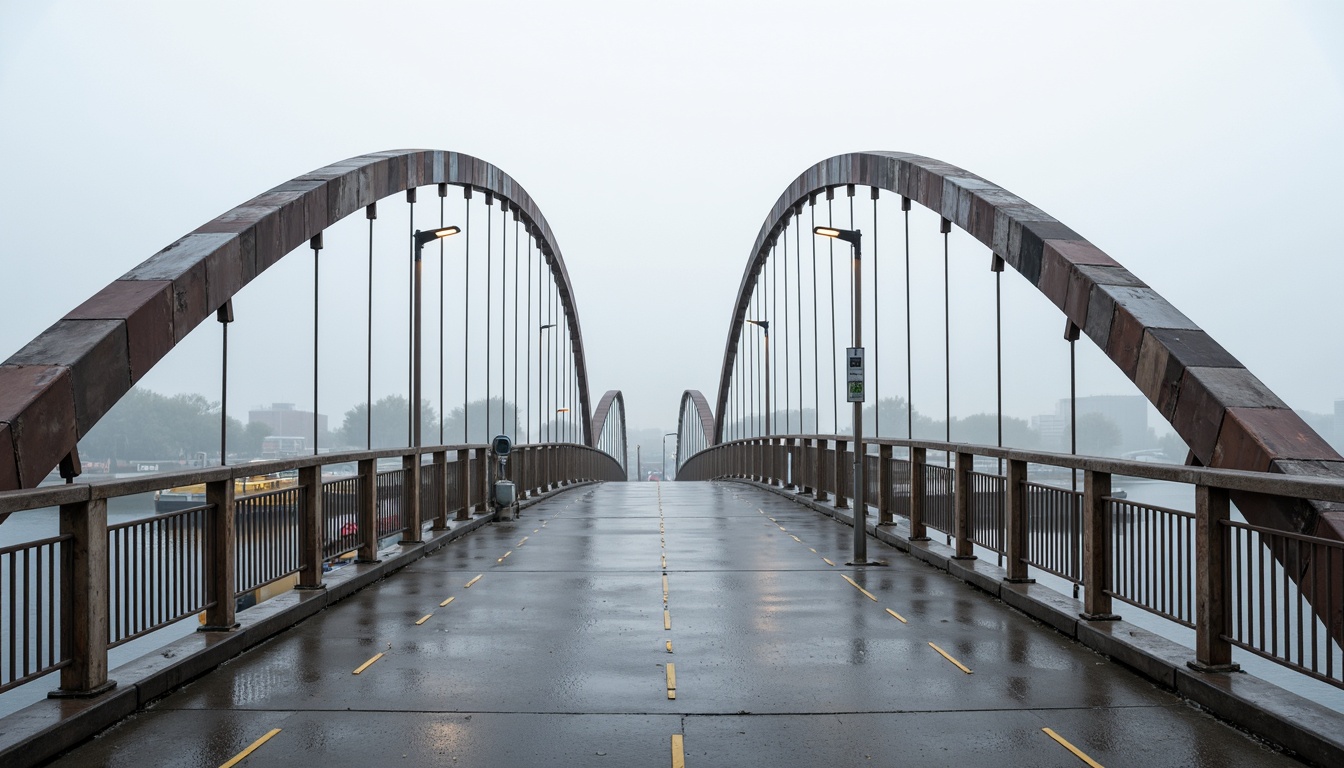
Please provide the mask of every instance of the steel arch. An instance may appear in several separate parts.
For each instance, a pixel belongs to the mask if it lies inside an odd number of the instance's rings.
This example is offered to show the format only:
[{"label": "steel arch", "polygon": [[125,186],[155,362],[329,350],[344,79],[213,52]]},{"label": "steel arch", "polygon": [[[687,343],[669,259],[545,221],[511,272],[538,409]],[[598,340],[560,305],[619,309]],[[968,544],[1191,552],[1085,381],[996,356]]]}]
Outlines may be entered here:
[{"label": "steel arch", "polygon": [[[731,315],[719,385],[714,432],[715,442],[722,442],[725,407],[740,332],[759,271],[790,218],[828,189],[846,185],[867,186],[894,192],[923,205],[964,230],[1001,257],[1049,299],[1129,377],[1190,447],[1195,459],[1205,466],[1319,477],[1344,477],[1344,459],[1240,362],[1153,289],[1075,231],[1013,193],[957,166],[914,154],[891,152],[859,152],[834,156],[807,169],[792,182],[772,207],[754,242]],[[1235,500],[1250,520],[1283,529],[1344,541],[1344,509],[1323,503],[1266,503],[1244,496]]]},{"label": "steel arch", "polygon": [[[715,420],[706,398],[697,390],[684,390],[678,412],[677,438],[678,442],[677,467],[678,471],[690,455],[682,447],[693,444],[697,440],[703,443],[703,448],[715,445]],[[693,421],[687,424],[686,417],[688,406],[695,408],[698,425]]]},{"label": "steel arch", "polygon": [[[498,167],[466,154],[440,150],[408,149],[385,151],[349,158],[290,180],[238,206],[181,237],[81,304],[0,365],[0,490],[35,486],[59,463],[73,456],[78,441],[141,377],[191,331],[264,270],[337,221],[393,194],[429,184],[465,186],[507,200],[538,243],[557,285],[570,334],[585,431],[591,425],[586,360],[572,286],[550,225],[526,190]],[[584,444],[592,445],[592,433],[584,435]]]},{"label": "steel arch", "polygon": [[628,450],[626,424],[626,411],[623,395],[620,390],[608,390],[599,401],[595,410],[591,427],[591,433],[593,441],[592,447],[601,448],[597,444],[604,431],[613,406],[617,408],[619,415],[620,447],[620,454],[617,458],[623,470],[628,470]]}]

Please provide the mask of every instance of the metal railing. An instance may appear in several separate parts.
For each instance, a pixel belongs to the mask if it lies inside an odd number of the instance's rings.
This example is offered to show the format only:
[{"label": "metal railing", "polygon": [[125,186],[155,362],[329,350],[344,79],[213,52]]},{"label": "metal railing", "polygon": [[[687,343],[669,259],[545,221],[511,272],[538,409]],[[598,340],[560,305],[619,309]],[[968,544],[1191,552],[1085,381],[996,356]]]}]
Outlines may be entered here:
[{"label": "metal railing", "polygon": [[[1008,582],[1030,581],[1030,568],[1058,577],[1083,592],[1083,620],[1112,620],[1114,599],[1195,630],[1194,668],[1228,670],[1233,646],[1344,689],[1344,543],[1232,520],[1230,493],[1250,502],[1344,501],[1344,481],[1157,464],[930,441],[876,439],[868,441],[866,488],[882,525],[906,516],[912,541],[926,540],[929,527],[948,534],[958,559],[974,558],[976,545],[1002,555]],[[848,508],[846,456],[853,439],[842,435],[793,435],[739,440],[714,446],[685,459],[677,479],[743,478],[782,487],[790,478],[800,494]],[[1191,513],[1131,501],[1111,495],[1112,475],[1194,485],[1197,512]],[[1028,467],[1059,477],[1082,476],[1083,491],[1028,480]],[[1002,472],[975,471],[976,457],[995,460]],[[949,466],[928,463],[929,451],[954,457]],[[780,468],[794,468],[788,479]]]},{"label": "metal railing", "polygon": [[[439,530],[488,510],[487,471],[493,462],[486,446],[470,445],[339,453],[161,474],[115,481],[0,492],[0,520],[16,511],[60,507],[60,535],[0,548],[0,693],[60,669],[61,694],[92,693],[108,688],[108,649],[202,612],[204,631],[227,630],[235,626],[239,597],[283,579],[294,579],[298,588],[321,588],[325,564],[354,553],[359,560],[375,561],[381,539],[398,535],[403,543],[420,542],[426,526]],[[616,459],[585,445],[556,444],[515,446],[507,470],[522,499],[579,482],[626,479]],[[108,526],[108,499],[193,486],[205,487],[204,504]],[[234,495],[249,477],[282,475],[293,478],[291,487],[246,495]],[[357,475],[324,480],[323,466],[357,465]],[[378,460],[400,460],[401,468],[378,471]]]}]

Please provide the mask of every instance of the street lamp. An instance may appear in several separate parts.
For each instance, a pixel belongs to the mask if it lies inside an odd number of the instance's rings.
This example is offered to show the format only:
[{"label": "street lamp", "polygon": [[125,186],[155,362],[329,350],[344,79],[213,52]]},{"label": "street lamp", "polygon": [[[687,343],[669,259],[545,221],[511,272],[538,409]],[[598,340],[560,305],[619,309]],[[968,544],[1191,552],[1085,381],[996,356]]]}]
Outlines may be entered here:
[{"label": "street lamp", "polygon": [[746,322],[760,327],[764,332],[765,366],[765,436],[772,435],[771,424],[771,378],[769,334],[770,321],[766,320],[748,320]]},{"label": "street lamp", "polygon": [[662,442],[662,460],[660,476],[661,480],[666,480],[666,437],[677,437],[677,433],[673,432],[674,433],[665,433]]},{"label": "street lamp", "polygon": [[859,565],[868,564],[866,549],[866,505],[864,477],[865,452],[862,433],[862,413],[864,397],[862,334],[861,289],[861,231],[815,226],[814,235],[842,240],[852,244],[853,298],[853,347],[847,357],[847,399],[853,403],[854,458],[853,467],[853,503],[854,525],[853,564]]},{"label": "street lamp", "polygon": [[422,443],[421,360],[422,314],[421,310],[422,278],[422,252],[425,244],[458,234],[462,231],[456,225],[424,231],[416,230],[413,235],[415,250],[414,262],[413,337],[413,413],[415,417],[412,434],[414,448],[420,448]]},{"label": "street lamp", "polygon": [[[539,378],[538,403],[538,411],[539,423],[545,411],[543,404],[545,395],[550,393],[548,387],[541,381],[543,374],[543,347],[541,339],[544,332],[556,327],[556,323],[548,323],[540,326],[538,333],[538,374]],[[541,436],[543,425],[538,423],[538,437]],[[548,423],[544,428],[548,438],[550,430]],[[547,370],[547,383],[549,379],[549,370]]]}]

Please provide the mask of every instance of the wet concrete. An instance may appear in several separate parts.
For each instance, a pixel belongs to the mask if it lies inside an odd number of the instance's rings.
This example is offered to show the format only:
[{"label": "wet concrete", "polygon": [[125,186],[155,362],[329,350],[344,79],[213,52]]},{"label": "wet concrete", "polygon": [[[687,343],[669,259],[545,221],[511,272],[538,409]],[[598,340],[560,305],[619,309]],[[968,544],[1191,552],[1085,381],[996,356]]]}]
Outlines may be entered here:
[{"label": "wet concrete", "polygon": [[[1075,766],[1083,763],[1043,731],[1047,727],[1105,766],[1227,766],[1298,765],[1154,685],[938,570],[870,540],[870,556],[889,562],[887,567],[847,568],[852,529],[772,494],[732,483],[624,483],[577,490],[532,508],[517,522],[490,525],[323,612],[156,703],[54,763],[63,766],[219,766],[274,729],[281,729],[239,765],[672,765],[672,735],[683,735],[686,766],[951,765],[990,760],[1000,766]],[[675,698],[669,698],[667,664],[675,664]],[[931,642],[973,672],[968,675],[930,646]],[[351,672],[379,652],[384,655],[357,676]]]}]

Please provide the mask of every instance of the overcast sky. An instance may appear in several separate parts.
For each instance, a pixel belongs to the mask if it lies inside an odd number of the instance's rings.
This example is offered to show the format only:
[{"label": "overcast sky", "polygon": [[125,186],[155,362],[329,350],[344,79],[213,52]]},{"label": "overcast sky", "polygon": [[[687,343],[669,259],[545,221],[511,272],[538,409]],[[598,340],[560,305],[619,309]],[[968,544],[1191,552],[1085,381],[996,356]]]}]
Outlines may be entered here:
[{"label": "overcast sky", "polygon": [[[912,151],[960,165],[1026,198],[1102,247],[1179,307],[1296,408],[1327,412],[1344,393],[1344,263],[1337,230],[1344,196],[1344,13],[1336,2],[1181,3],[683,2],[28,2],[0,0],[0,140],[7,149],[0,195],[0,359],[9,355],[90,295],[184,233],[278,183],[343,158],[384,149],[419,147],[469,152],[506,170],[532,194],[554,229],[574,283],[596,400],[607,388],[624,390],[631,426],[673,429],[681,390],[697,387],[713,400],[731,303],[752,241],[772,203],[795,176],[820,159],[853,150]],[[299,251],[250,286],[239,299],[230,411],[275,400],[310,405],[311,256]],[[326,237],[333,264],[323,275],[323,411],[338,416],[364,397],[364,221],[357,215]],[[1062,316],[1011,273],[1004,277],[1008,365],[1005,411],[1021,416],[1047,412],[1068,390]],[[954,333],[953,414],[993,409],[989,253],[965,235],[952,240]],[[218,395],[218,331],[211,320],[144,380],[153,389]],[[941,339],[941,259],[934,217],[915,218],[919,333]],[[405,387],[397,277],[388,277],[377,299],[392,320],[380,321],[375,398]],[[941,346],[917,343],[916,407],[942,412]],[[1132,394],[1133,388],[1085,340],[1079,394]],[[387,253],[404,255],[405,205],[387,203]],[[880,222],[893,243],[900,219],[889,199]],[[893,321],[903,308],[894,295],[879,304]],[[894,344],[904,327],[883,330]]]}]

